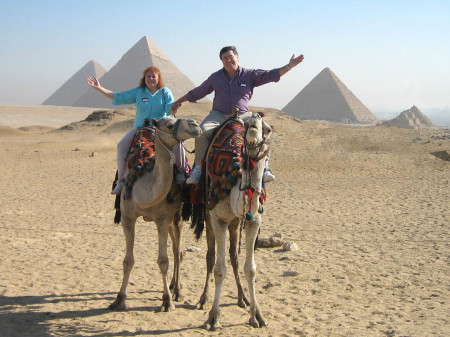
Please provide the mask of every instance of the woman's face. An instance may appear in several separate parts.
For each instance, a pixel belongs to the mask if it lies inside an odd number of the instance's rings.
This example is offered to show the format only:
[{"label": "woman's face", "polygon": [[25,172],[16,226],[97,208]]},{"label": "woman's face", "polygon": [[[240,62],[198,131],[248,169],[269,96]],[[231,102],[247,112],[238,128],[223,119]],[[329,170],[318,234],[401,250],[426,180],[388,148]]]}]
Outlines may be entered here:
[{"label": "woman's face", "polygon": [[146,86],[150,89],[156,89],[159,81],[159,77],[158,74],[153,71],[150,70],[146,72],[145,78],[145,82]]}]

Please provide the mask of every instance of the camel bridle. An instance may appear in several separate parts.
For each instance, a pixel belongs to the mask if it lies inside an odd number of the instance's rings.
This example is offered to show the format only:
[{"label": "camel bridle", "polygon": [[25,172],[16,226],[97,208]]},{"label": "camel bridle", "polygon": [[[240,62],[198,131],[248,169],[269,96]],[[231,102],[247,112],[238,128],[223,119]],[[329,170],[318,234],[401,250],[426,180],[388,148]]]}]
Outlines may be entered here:
[{"label": "camel bridle", "polygon": [[181,119],[177,119],[171,132],[164,131],[158,128],[155,128],[156,137],[157,137],[164,148],[169,152],[170,158],[170,163],[172,166],[175,162],[175,156],[174,151],[168,148],[168,147],[163,141],[159,135],[159,133],[162,133],[170,136],[178,141],[179,142],[183,142],[177,138],[177,135],[179,127],[181,123]]}]

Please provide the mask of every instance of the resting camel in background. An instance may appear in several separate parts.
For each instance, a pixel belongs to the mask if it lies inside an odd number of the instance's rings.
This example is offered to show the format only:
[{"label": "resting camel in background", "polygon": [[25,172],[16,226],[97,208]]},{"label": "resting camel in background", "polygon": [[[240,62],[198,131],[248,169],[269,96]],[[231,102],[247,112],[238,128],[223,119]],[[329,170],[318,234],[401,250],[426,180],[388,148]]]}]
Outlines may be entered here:
[{"label": "resting camel in background", "polygon": [[[120,202],[121,220],[126,242],[126,253],[123,263],[123,279],[121,287],[116,299],[108,308],[115,310],[121,310],[126,309],[127,287],[130,275],[135,262],[133,253],[135,234],[135,225],[138,217],[143,216],[145,221],[154,221],[157,227],[159,248],[157,262],[163,277],[163,302],[160,311],[169,311],[174,309],[170,288],[172,287],[174,299],[178,301],[181,295],[179,272],[181,260],[181,238],[183,224],[181,218],[181,210],[182,206],[180,189],[173,180],[173,163],[174,154],[172,150],[177,143],[201,135],[201,129],[196,121],[188,119],[177,119],[171,116],[158,120],[152,119],[152,124],[155,128],[155,166],[151,172],[145,172],[134,184],[130,194],[125,198],[126,193],[122,190]],[[173,242],[174,264],[174,272],[172,281],[170,286],[167,277],[169,265],[167,250],[167,243],[169,233]]]}]

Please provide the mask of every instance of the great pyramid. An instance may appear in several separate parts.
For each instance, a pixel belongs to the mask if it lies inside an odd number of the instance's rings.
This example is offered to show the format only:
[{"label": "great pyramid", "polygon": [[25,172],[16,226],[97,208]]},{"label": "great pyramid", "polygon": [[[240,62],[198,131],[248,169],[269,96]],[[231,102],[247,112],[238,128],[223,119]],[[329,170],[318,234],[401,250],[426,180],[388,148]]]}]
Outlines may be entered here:
[{"label": "great pyramid", "polygon": [[[176,99],[187,93],[191,89],[195,87],[192,81],[182,73],[152,41],[148,37],[144,36],[130,49],[121,58],[100,80],[102,86],[114,92],[119,92],[131,89],[137,87],[143,74],[143,70],[150,66],[155,66],[160,69],[166,86],[171,90]],[[117,106],[112,105],[111,100],[106,97],[94,89],[90,88],[91,90],[86,91],[72,106],[103,108],[117,108]]]},{"label": "great pyramid", "polygon": [[106,71],[99,63],[94,60],[91,60],[78,71],[57,90],[41,104],[45,105],[72,106],[89,88],[86,84],[85,80],[88,75],[97,77],[98,78],[102,77],[106,72]]},{"label": "great pyramid", "polygon": [[353,124],[372,124],[379,121],[372,113],[346,86],[328,67],[324,69],[287,104],[282,110],[293,116],[303,120],[320,120]]},{"label": "great pyramid", "polygon": [[416,106],[412,106],[411,108],[406,110],[402,112],[395,118],[391,120],[383,122],[383,125],[393,126],[405,128],[417,129],[421,129],[431,127],[435,126],[434,125],[431,120],[422,113]]}]

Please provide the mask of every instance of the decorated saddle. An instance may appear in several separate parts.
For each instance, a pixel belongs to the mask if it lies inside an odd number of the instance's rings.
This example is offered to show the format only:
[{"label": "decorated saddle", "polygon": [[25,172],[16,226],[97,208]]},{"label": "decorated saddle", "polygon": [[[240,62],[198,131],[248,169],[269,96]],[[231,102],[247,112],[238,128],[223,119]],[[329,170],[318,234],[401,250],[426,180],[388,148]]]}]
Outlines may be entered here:
[{"label": "decorated saddle", "polygon": [[206,168],[211,178],[211,181],[208,196],[208,205],[210,210],[214,208],[216,204],[230,194],[232,187],[236,185],[239,172],[244,138],[245,128],[242,121],[234,118],[229,118],[217,131],[209,147],[206,157]]},{"label": "decorated saddle", "polygon": [[131,191],[134,183],[144,172],[150,172],[153,170],[155,163],[155,144],[154,137],[155,133],[154,128],[145,126],[137,129],[125,159],[127,163],[128,172],[129,172],[125,179],[125,183],[127,192]]}]

